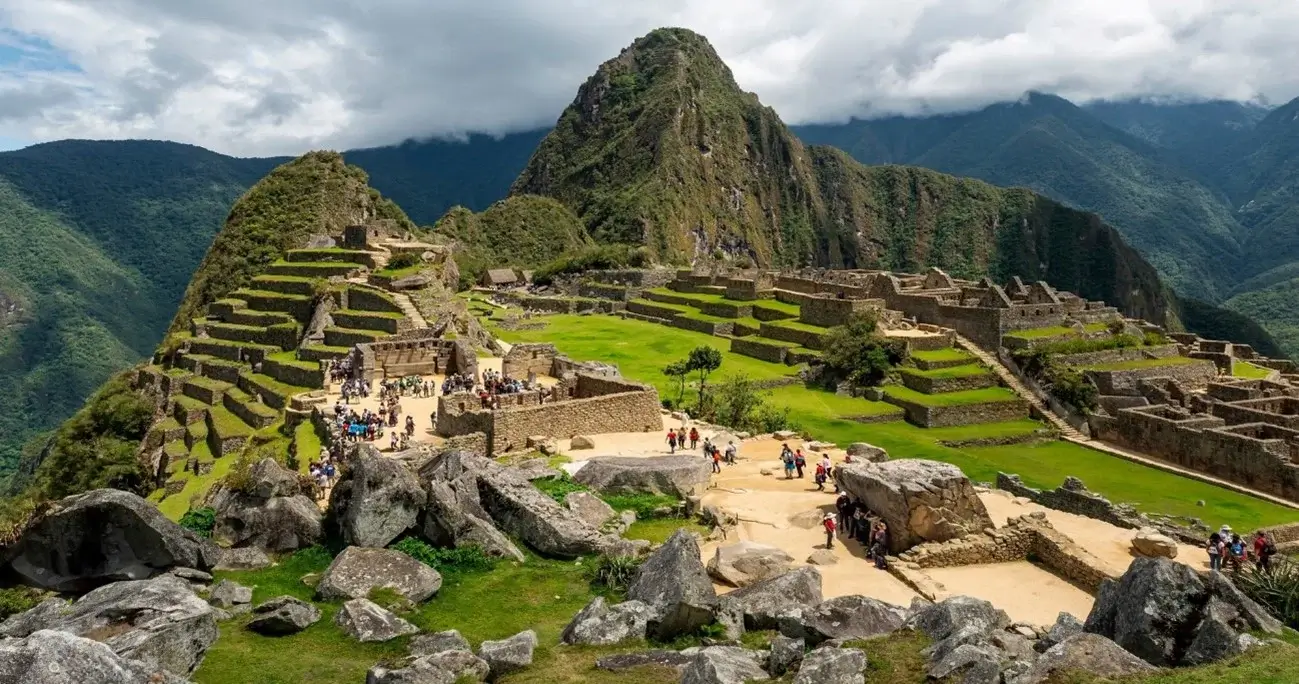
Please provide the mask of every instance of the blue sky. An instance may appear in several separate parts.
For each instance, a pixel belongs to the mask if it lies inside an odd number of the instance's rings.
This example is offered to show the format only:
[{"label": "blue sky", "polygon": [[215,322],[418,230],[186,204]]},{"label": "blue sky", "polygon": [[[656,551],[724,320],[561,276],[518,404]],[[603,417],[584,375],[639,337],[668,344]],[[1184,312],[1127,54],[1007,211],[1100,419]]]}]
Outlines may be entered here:
[{"label": "blue sky", "polygon": [[[62,53],[47,41],[37,37],[0,26],[0,88],[7,82],[21,82],[28,74],[39,73],[77,72],[81,70]],[[34,142],[13,128],[11,122],[0,121],[0,151],[14,150],[28,145]]]}]

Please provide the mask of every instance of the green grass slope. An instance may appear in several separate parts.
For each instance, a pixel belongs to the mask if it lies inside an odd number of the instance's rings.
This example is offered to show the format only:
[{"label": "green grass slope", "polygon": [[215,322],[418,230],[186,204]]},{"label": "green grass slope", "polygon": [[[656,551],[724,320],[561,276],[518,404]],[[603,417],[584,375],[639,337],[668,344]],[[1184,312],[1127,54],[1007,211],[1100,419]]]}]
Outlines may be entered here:
[{"label": "green grass slope", "polygon": [[566,253],[577,251],[592,244],[582,221],[563,204],[551,198],[529,195],[516,195],[494,203],[480,214],[461,206],[454,207],[435,224],[434,231],[460,242],[464,250],[457,260],[463,275],[468,274],[471,282],[486,269],[499,266],[533,267],[551,262]]}]

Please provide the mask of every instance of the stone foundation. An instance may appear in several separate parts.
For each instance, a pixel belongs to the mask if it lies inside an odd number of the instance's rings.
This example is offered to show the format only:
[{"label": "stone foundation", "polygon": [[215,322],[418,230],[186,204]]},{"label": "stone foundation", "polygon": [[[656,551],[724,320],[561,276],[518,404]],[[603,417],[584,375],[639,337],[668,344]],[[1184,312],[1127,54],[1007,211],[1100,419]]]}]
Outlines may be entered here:
[{"label": "stone foundation", "polygon": [[905,410],[908,422],[925,428],[958,426],[979,423],[1005,422],[1029,417],[1029,403],[1021,398],[1006,401],[950,406],[928,406],[884,394],[884,400]]},{"label": "stone foundation", "polygon": [[730,346],[731,352],[774,363],[785,363],[787,354],[790,348],[788,345],[781,345],[750,338],[732,338]]},{"label": "stone foundation", "polygon": [[989,372],[977,375],[949,378],[932,378],[921,374],[909,372],[903,368],[900,376],[905,387],[927,394],[931,394],[980,389],[998,385],[996,376]]}]

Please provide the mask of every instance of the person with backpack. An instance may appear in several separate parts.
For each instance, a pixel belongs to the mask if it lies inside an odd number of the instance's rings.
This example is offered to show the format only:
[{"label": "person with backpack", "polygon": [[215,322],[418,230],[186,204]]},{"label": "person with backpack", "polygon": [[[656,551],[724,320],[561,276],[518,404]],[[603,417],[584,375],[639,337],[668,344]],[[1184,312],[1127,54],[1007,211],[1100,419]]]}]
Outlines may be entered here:
[{"label": "person with backpack", "polygon": [[784,465],[785,477],[788,480],[793,479],[795,468],[795,455],[786,447],[782,450],[781,459]]},{"label": "person with backpack", "polygon": [[699,438],[699,434],[696,428],[692,427],[689,432],[689,436],[690,448],[692,450],[696,449],[698,444]]},{"label": "person with backpack", "polygon": [[1237,534],[1233,534],[1228,545],[1228,559],[1233,572],[1240,572],[1245,559],[1246,546],[1242,538]]},{"label": "person with backpack", "polygon": [[800,479],[804,478],[804,469],[806,465],[806,460],[800,448],[796,450],[794,458],[794,464],[797,471],[797,477]]},{"label": "person with backpack", "polygon": [[730,465],[735,465],[737,454],[737,448],[734,441],[729,441],[725,451],[725,461]]},{"label": "person with backpack", "polygon": [[888,550],[889,541],[887,524],[881,520],[876,525],[871,537],[870,555],[874,561],[876,569],[887,569],[887,562],[886,558]]},{"label": "person with backpack", "polygon": [[678,440],[676,430],[671,427],[668,432],[666,440],[669,446],[670,453],[674,455]]},{"label": "person with backpack", "polygon": [[818,491],[824,491],[824,487],[826,479],[826,469],[823,463],[818,463],[815,470],[814,479],[815,484]]},{"label": "person with backpack", "polygon": [[1222,558],[1224,550],[1224,546],[1220,532],[1213,532],[1209,538],[1206,547],[1206,551],[1209,557],[1210,565],[1210,569],[1220,571],[1222,566]]},{"label": "person with backpack", "polygon": [[1270,568],[1270,559],[1276,552],[1275,544],[1268,537],[1263,530],[1257,530],[1255,534],[1253,549],[1253,555],[1255,560],[1256,568],[1260,571],[1268,571]]},{"label": "person with backpack", "polygon": [[711,454],[712,466],[712,473],[721,473],[720,463],[721,461],[721,452],[714,446]]},{"label": "person with backpack", "polygon": [[836,525],[833,513],[826,513],[823,519],[823,525],[826,536],[826,543],[825,548],[830,549],[833,547],[833,541],[836,529]]}]

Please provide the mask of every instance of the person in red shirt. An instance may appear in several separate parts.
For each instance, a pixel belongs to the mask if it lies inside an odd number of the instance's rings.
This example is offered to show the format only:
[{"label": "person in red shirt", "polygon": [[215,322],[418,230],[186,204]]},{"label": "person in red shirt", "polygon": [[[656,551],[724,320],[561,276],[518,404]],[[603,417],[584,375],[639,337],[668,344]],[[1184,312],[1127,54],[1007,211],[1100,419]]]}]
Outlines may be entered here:
[{"label": "person in red shirt", "polygon": [[674,454],[678,442],[678,438],[675,429],[670,428],[667,437],[667,442],[669,446],[670,452]]},{"label": "person in red shirt", "polygon": [[833,547],[833,542],[836,526],[834,515],[831,513],[826,513],[823,520],[823,525],[826,535],[826,548],[829,549]]},{"label": "person in red shirt", "polygon": [[721,473],[720,463],[721,461],[721,452],[715,445],[712,449],[711,457],[712,463],[712,473]]}]

